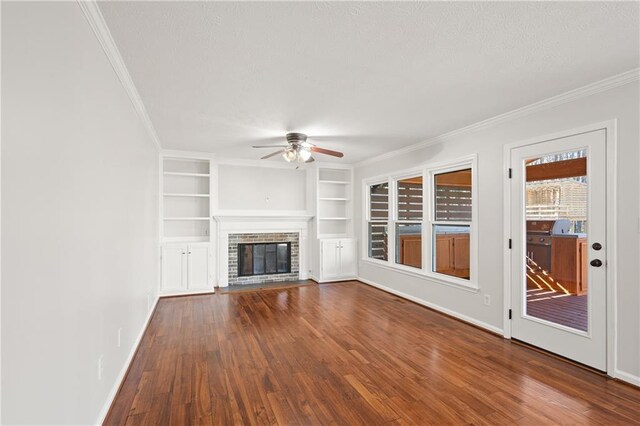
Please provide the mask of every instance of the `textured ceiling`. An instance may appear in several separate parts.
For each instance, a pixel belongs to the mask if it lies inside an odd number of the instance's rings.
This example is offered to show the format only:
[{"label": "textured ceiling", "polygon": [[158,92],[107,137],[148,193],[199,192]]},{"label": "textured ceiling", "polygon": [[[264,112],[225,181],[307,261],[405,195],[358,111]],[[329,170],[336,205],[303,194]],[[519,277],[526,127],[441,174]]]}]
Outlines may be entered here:
[{"label": "textured ceiling", "polygon": [[326,137],[315,141],[321,146],[346,152],[344,162],[353,163],[381,153],[409,145],[639,66],[639,33],[638,3],[553,2],[464,2],[358,3],[348,2],[100,2],[102,12],[157,131],[163,148],[214,152],[224,156],[257,158],[270,151],[251,150],[252,144],[293,130]]}]

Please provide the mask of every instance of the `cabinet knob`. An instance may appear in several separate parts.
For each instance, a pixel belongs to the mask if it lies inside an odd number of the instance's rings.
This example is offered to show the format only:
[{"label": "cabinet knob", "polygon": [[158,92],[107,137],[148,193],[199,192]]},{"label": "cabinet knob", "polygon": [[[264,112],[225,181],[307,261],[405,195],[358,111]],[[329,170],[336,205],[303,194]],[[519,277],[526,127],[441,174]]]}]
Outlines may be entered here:
[{"label": "cabinet knob", "polygon": [[591,266],[596,267],[601,267],[603,263],[600,259],[595,259],[590,262],[590,264]]},{"label": "cabinet knob", "polygon": [[594,250],[598,251],[602,249],[602,245],[600,243],[596,242],[592,245],[593,250]]}]

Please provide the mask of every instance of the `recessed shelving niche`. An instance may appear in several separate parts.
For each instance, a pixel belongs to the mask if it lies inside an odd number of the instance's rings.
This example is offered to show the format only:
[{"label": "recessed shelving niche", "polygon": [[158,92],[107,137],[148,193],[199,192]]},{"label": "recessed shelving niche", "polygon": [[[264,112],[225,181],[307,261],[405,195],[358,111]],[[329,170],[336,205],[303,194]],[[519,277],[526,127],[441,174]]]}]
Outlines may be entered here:
[{"label": "recessed shelving niche", "polygon": [[319,237],[343,237],[351,234],[352,222],[352,170],[349,168],[340,168],[318,167],[317,192],[317,198],[316,202],[317,210],[317,224]]},{"label": "recessed shelving niche", "polygon": [[163,231],[162,242],[205,242],[210,240],[210,167],[210,161],[206,159],[178,158],[164,158],[162,162],[162,214],[163,222],[162,227]]}]

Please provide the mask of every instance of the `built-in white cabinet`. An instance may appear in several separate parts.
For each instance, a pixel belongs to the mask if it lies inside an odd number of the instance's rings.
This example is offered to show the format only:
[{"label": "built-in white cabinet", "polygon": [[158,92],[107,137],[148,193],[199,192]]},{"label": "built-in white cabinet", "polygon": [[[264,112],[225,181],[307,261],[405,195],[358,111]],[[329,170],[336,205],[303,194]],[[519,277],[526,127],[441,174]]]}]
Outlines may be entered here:
[{"label": "built-in white cabinet", "polygon": [[320,239],[320,282],[336,280],[344,280],[356,278],[357,272],[357,266],[356,243],[354,239]]},{"label": "built-in white cabinet", "polygon": [[189,290],[213,290],[210,274],[210,251],[209,244],[166,244],[162,246],[162,292],[166,293],[181,292]]}]

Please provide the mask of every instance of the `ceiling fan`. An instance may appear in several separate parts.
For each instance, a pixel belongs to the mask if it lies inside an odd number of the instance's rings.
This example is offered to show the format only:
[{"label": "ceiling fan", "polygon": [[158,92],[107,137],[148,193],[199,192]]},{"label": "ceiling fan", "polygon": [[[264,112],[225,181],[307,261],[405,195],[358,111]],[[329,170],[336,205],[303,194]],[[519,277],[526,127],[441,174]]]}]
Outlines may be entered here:
[{"label": "ceiling fan", "polygon": [[277,155],[282,154],[283,158],[288,162],[307,163],[315,161],[311,153],[316,153],[328,155],[340,158],[343,157],[343,153],[318,147],[311,143],[307,142],[307,135],[302,133],[288,133],[286,136],[287,145],[265,145],[253,146],[253,148],[282,148],[277,151],[262,157],[261,159],[267,159]]}]

